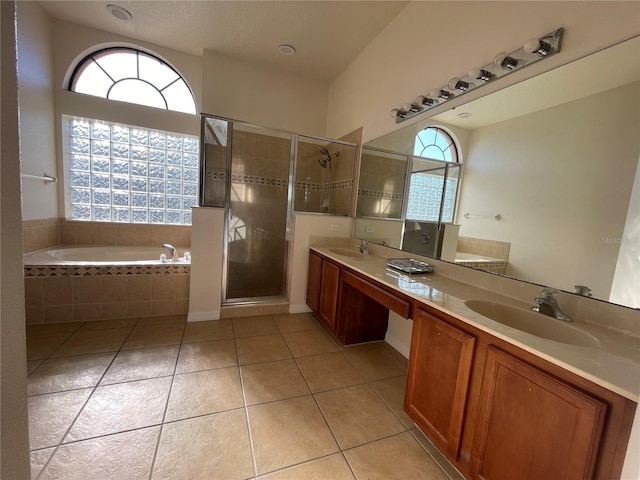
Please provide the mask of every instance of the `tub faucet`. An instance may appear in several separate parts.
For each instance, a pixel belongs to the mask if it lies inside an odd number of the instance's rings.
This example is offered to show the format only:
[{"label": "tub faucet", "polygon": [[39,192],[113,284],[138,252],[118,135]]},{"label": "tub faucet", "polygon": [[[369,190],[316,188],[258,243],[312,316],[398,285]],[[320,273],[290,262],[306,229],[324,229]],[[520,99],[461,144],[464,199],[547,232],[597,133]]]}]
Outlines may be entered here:
[{"label": "tub faucet", "polygon": [[535,302],[537,306],[532,307],[532,310],[564,321],[570,322],[573,320],[561,310],[557,302],[557,296],[558,290],[551,288],[543,288],[542,291],[543,296],[535,298]]},{"label": "tub faucet", "polygon": [[178,252],[176,248],[172,245],[170,244],[162,244],[163,248],[167,248],[169,250],[172,262],[173,261],[178,261],[179,259]]},{"label": "tub faucet", "polygon": [[368,249],[366,241],[361,239],[360,241],[359,239],[359,243],[355,244],[355,247],[359,249],[360,253],[365,254],[363,255],[368,255]]}]

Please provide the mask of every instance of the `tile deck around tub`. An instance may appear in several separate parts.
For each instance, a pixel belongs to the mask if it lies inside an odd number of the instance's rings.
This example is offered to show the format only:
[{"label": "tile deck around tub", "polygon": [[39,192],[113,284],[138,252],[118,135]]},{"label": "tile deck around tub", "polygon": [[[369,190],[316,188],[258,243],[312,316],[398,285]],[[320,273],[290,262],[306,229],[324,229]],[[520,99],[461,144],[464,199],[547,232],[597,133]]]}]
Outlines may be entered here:
[{"label": "tile deck around tub", "polygon": [[414,479],[445,480],[449,478],[423,447],[419,432],[402,409],[407,362],[385,342],[343,348],[310,314],[281,314],[192,323],[179,316],[41,325],[28,329],[30,442],[33,479],[205,479],[209,480],[256,479]]}]

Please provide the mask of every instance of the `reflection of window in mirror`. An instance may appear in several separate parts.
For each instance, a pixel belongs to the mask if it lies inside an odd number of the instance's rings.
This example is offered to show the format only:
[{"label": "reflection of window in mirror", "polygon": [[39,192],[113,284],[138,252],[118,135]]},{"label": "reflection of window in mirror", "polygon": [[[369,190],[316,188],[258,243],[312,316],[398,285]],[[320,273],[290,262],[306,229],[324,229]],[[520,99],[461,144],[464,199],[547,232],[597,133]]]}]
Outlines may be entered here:
[{"label": "reflection of window in mirror", "polygon": [[455,205],[459,176],[459,157],[455,142],[451,134],[438,127],[427,127],[416,134],[412,171],[409,189],[406,218],[411,220],[453,222],[454,218]]}]

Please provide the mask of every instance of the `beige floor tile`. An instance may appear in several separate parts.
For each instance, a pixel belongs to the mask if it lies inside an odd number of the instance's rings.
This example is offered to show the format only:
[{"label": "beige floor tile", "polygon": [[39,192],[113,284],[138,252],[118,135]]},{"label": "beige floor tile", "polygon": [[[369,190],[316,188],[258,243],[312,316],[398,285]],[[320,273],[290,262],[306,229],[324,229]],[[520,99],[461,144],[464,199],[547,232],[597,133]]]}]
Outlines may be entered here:
[{"label": "beige floor tile", "polygon": [[382,398],[387,405],[407,428],[414,428],[414,421],[405,413],[403,408],[406,384],[406,376],[396,377],[371,383],[371,385]]},{"label": "beige floor tile", "polygon": [[294,357],[308,356],[339,351],[335,344],[329,338],[325,333],[319,330],[313,331],[306,331],[286,333],[283,335]]},{"label": "beige floor tile", "polygon": [[137,480],[148,479],[158,438],[160,427],[156,426],[92,439],[73,443],[60,446],[40,476],[40,480],[55,480],[118,479]]},{"label": "beige floor tile", "polygon": [[27,375],[31,375],[38,367],[40,365],[41,365],[44,360],[40,359],[41,360],[31,360],[27,361]]},{"label": "beige floor tile", "polygon": [[146,347],[172,345],[180,344],[182,338],[184,327],[183,325],[138,325],[132,331],[122,348],[125,349],[133,349]]},{"label": "beige floor tile", "polygon": [[248,408],[250,426],[258,474],[264,474],[290,466],[338,452],[338,447],[315,402],[311,396],[296,398],[254,406]]},{"label": "beige floor tile", "polygon": [[123,350],[118,353],[113,362],[100,382],[100,385],[104,385],[152,378],[165,376],[173,374],[176,364],[179,349],[179,345],[172,345],[170,346],[152,347],[133,350]]},{"label": "beige floor tile", "polygon": [[222,320],[217,320],[198,322],[188,322],[186,325],[184,334],[183,343],[189,343],[233,338],[233,330],[231,320],[227,319],[220,319]]},{"label": "beige floor tile", "polygon": [[389,409],[368,385],[360,385],[316,394],[317,401],[341,448],[346,449],[369,442],[404,431],[404,427]]},{"label": "beige floor tile", "polygon": [[77,331],[51,356],[56,357],[117,351],[121,347],[131,330],[130,328],[113,329],[94,331]]},{"label": "beige floor tile", "polygon": [[172,387],[165,420],[167,422],[220,412],[237,408],[244,407],[244,403],[238,366],[218,369],[175,375]]},{"label": "beige floor tile", "polygon": [[69,428],[92,391],[92,388],[28,397],[28,406],[30,448],[34,450],[57,445]]},{"label": "beige floor tile", "polygon": [[120,319],[115,319],[92,321],[85,322],[80,329],[80,331],[86,331],[101,330],[119,328],[133,328],[136,324],[138,318],[124,318]]},{"label": "beige floor tile", "polygon": [[319,326],[312,313],[300,313],[298,314],[283,314],[273,315],[280,332],[284,333],[313,330],[319,330]]},{"label": "beige floor tile", "polygon": [[33,336],[27,336],[26,340],[27,360],[31,360],[44,359],[48,357],[62,345],[72,334],[70,333],[58,333],[54,334]]},{"label": "beige floor tile", "polygon": [[447,474],[449,480],[465,480],[465,477],[455,468],[444,454],[434,445],[432,441],[425,436],[419,429],[414,427],[408,431],[420,445],[427,451],[430,456],[439,467],[443,471]]},{"label": "beige floor tile", "polygon": [[172,326],[184,326],[186,322],[186,315],[179,314],[177,315],[165,315],[161,316],[145,317],[139,318],[138,322],[136,326],[155,326],[159,327],[161,326],[165,327]]},{"label": "beige floor tile", "polygon": [[243,317],[235,318],[232,320],[234,332],[236,338],[263,335],[268,335],[280,333],[272,315],[263,315],[261,316]]},{"label": "beige floor tile", "polygon": [[59,333],[71,333],[75,331],[80,328],[83,322],[64,322],[62,323],[43,324],[29,325],[26,326],[26,332],[27,336],[38,335],[47,335]]},{"label": "beige floor tile", "polygon": [[296,360],[312,392],[318,392],[360,384],[364,383],[364,380],[357,371],[342,353],[331,353],[329,354],[317,355],[306,357],[299,357]]},{"label": "beige floor tile", "polygon": [[65,438],[65,443],[155,425],[161,423],[165,408],[171,382],[171,377],[159,378],[97,387],[94,393]]},{"label": "beige floor tile", "polygon": [[373,480],[404,480],[408,479],[443,480],[448,480],[448,478],[426,452],[409,433],[400,434],[349,450],[345,451],[345,455],[357,478]]},{"label": "beige floor tile", "polygon": [[310,392],[297,366],[293,360],[284,360],[280,361],[248,365],[241,367],[243,385],[246,399],[247,405],[252,405],[295,397],[309,394]]},{"label": "beige floor tile", "polygon": [[291,353],[281,334],[270,335],[242,338],[237,338],[236,343],[238,354],[239,365],[243,365],[280,360],[291,358]]},{"label": "beige floor tile", "polygon": [[228,480],[253,478],[254,472],[245,413],[242,409],[184,420],[164,425],[158,448],[152,480],[175,479],[203,480],[223,479]]},{"label": "beige floor tile", "polygon": [[235,343],[231,338],[227,340],[221,340],[188,344],[183,344],[181,347],[176,370],[176,374],[228,367],[237,365],[237,359]]},{"label": "beige floor tile", "polygon": [[49,460],[51,456],[55,450],[55,446],[47,449],[38,450],[30,452],[31,475],[31,479],[35,480]]},{"label": "beige floor tile", "polygon": [[345,348],[344,352],[347,357],[366,380],[370,382],[388,378],[406,375],[407,371],[407,367],[390,352],[382,341],[376,344]]},{"label": "beige floor tile", "polygon": [[28,395],[37,395],[96,386],[99,381],[113,359],[115,353],[103,353],[105,354],[86,355],[69,357],[53,358],[44,361],[28,379]]},{"label": "beige floor tile", "polygon": [[315,460],[259,477],[260,480],[325,480],[329,479],[334,480],[356,480],[342,454],[335,454],[330,456]]}]

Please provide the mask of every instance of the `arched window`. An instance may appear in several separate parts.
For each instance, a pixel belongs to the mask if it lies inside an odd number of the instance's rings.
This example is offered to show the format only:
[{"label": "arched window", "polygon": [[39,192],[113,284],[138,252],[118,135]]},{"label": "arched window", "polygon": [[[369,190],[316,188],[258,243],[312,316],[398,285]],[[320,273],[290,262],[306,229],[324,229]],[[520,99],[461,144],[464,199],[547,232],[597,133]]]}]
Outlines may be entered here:
[{"label": "arched window", "polygon": [[454,218],[456,198],[459,186],[460,170],[459,156],[455,142],[452,136],[441,128],[431,126],[419,131],[415,138],[414,153],[407,205],[406,219],[429,222],[453,222]]},{"label": "arched window", "polygon": [[148,53],[133,48],[123,47],[114,47],[97,51],[87,56],[77,65],[70,79],[69,91],[120,101],[196,115],[196,107],[193,94],[183,78],[175,70],[160,59]]},{"label": "arched window", "polygon": [[454,163],[458,163],[458,153],[453,139],[450,134],[438,127],[427,127],[419,132],[416,136],[414,151],[415,156]]}]

